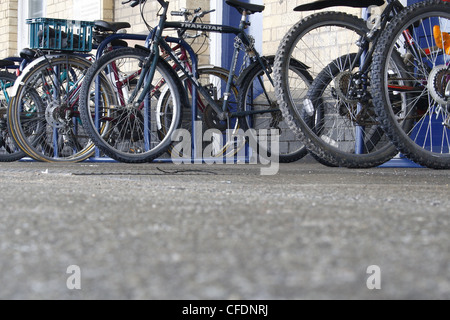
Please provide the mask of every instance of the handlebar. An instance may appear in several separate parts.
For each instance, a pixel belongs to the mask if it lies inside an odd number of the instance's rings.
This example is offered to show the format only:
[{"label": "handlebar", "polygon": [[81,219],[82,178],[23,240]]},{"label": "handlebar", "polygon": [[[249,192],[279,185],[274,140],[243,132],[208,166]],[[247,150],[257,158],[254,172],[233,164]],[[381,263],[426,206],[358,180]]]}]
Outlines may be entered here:
[{"label": "handlebar", "polygon": [[124,5],[130,3],[131,3],[130,6],[134,8],[135,7],[142,3],[146,2],[148,0],[125,0],[127,1],[122,1],[123,6]]},{"label": "handlebar", "polygon": [[172,11],[171,14],[173,16],[183,16],[192,15],[191,13],[186,11],[187,12],[179,11]]},{"label": "handlebar", "polygon": [[[191,16],[194,15],[194,19],[193,17],[194,23],[198,18],[202,18],[208,14],[209,14],[216,11],[215,9],[207,11],[202,12],[200,8],[194,10],[194,14],[190,12],[186,9],[179,11],[172,11],[171,14],[173,16],[184,16],[187,21],[187,16]],[[130,5],[131,7],[135,7],[142,3],[146,2],[148,0],[126,0],[121,2],[123,5],[131,3]],[[164,0],[159,0],[157,1],[164,4]]]},{"label": "handlebar", "polygon": [[[204,11],[203,12],[201,8],[197,8],[192,12],[186,9],[183,9],[179,11],[172,11],[171,14],[173,16],[177,16],[184,17],[185,22],[195,23],[199,19],[203,18],[207,15],[216,11],[215,9]],[[134,7],[140,4],[144,4],[147,0],[126,0],[121,3],[126,4],[132,3],[129,6]],[[167,11],[169,2],[162,0],[157,0],[157,2],[161,4]],[[178,32],[180,38],[182,38],[188,29],[179,29]],[[193,16],[189,21],[187,17]]]},{"label": "handlebar", "polygon": [[213,9],[211,10],[200,13],[202,14],[199,16],[201,18],[208,14],[212,13],[216,11],[215,9]]},{"label": "handlebar", "polygon": [[[196,8],[193,13],[186,9],[182,9],[181,11],[172,11],[171,14],[173,16],[183,16],[185,20],[185,22],[196,23],[198,19],[202,18],[206,15],[216,11],[215,9],[203,12],[201,8]],[[185,36],[187,29],[179,29],[178,32],[178,36],[181,38],[185,37]],[[188,18],[189,16],[193,16],[193,17],[189,22]],[[197,38],[199,35],[195,36],[190,36],[190,38]]]},{"label": "handlebar", "polygon": [[207,15],[211,13],[216,11],[215,9],[207,11],[201,11],[201,8],[199,8],[194,10],[194,13],[192,13],[188,10],[186,9],[179,11],[172,11],[171,14],[173,16],[184,16],[187,21],[187,17],[192,16],[194,16],[191,22],[195,22],[197,19],[202,18]]}]

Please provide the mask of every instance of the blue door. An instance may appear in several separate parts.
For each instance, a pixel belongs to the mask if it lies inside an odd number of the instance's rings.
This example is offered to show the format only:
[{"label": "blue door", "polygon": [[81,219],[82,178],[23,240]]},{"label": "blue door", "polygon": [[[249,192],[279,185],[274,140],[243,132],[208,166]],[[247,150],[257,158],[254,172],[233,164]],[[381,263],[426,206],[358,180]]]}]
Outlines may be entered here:
[{"label": "blue door", "polygon": [[[251,25],[248,30],[248,33],[254,37],[256,42],[255,45],[257,50],[261,53],[262,51],[263,18],[263,14],[258,13],[251,16],[250,19]],[[231,68],[231,58],[233,54],[234,48],[234,42],[235,36],[231,34],[223,34],[222,37],[222,46],[221,50],[222,54],[222,61],[221,66],[227,69]],[[227,5],[224,0],[222,18],[223,24],[231,26],[238,27],[241,19],[240,13],[234,8],[228,5]],[[254,1],[246,0],[240,0],[240,2],[258,4],[263,4],[261,0]],[[239,60],[237,68],[237,73],[241,69],[243,56],[241,56]]]}]

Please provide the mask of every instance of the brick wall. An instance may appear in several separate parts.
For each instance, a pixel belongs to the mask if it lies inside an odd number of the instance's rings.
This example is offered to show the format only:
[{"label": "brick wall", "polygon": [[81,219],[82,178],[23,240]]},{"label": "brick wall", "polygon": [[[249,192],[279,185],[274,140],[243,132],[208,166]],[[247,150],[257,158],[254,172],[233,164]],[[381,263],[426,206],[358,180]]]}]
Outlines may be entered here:
[{"label": "brick wall", "polygon": [[[121,5],[122,0],[115,0],[114,5],[115,5],[114,16],[115,21],[120,21],[129,22],[132,26],[132,28],[128,30],[128,33],[142,33],[147,34],[148,30],[142,20],[140,13],[139,7],[132,8],[128,5]],[[202,10],[209,10],[209,0],[174,0],[170,2],[169,12],[173,11],[177,11],[183,8],[191,9],[202,8]],[[153,27],[157,24],[158,20],[157,13],[161,7],[157,1],[148,1],[145,7],[145,17],[148,24]],[[203,44],[205,39],[203,37],[193,41],[192,45],[195,51],[200,49],[202,54],[200,58],[201,63],[209,63],[209,49],[208,51],[209,44],[207,39],[206,48]],[[179,17],[171,17],[169,14],[169,20],[176,21],[180,21],[183,19]],[[205,17],[202,22],[209,23],[209,17]],[[164,33],[167,35],[173,34],[169,31]]]},{"label": "brick wall", "polygon": [[[17,32],[18,26],[18,0],[0,0],[0,58],[17,55],[18,48],[17,42],[18,36]],[[64,19],[74,19],[74,5],[78,0],[68,0],[64,1],[58,0],[46,0],[46,17]],[[100,1],[100,12],[91,19],[103,19],[112,21],[114,17],[114,0],[93,0],[90,2]],[[79,17],[78,19],[83,19]]]},{"label": "brick wall", "polygon": [[[265,47],[273,50],[290,27],[303,17],[314,12],[299,13],[292,10],[297,6],[312,1],[310,0],[265,0],[263,4],[267,7],[264,13],[264,24],[263,35]],[[142,33],[148,32],[142,21],[139,11],[139,7],[132,8],[128,5],[122,5],[120,0],[103,0],[103,2],[109,1],[112,3],[104,6],[110,11],[109,15],[113,16],[116,21],[127,21],[131,23],[133,27],[129,32]],[[169,11],[178,10],[181,8],[186,8],[193,9],[199,7],[205,10],[209,9],[210,5],[210,0],[171,0]],[[155,1],[148,1],[145,8],[145,16],[150,25],[154,26],[157,21],[156,14],[161,6]],[[362,10],[358,9],[344,8],[345,12],[351,13],[360,16]],[[65,1],[51,0],[47,0],[62,3]],[[331,10],[338,10],[343,8],[336,7]],[[114,1],[114,13],[112,13],[113,2]],[[209,20],[205,19],[206,23]]]},{"label": "brick wall", "polygon": [[[75,0],[68,1],[52,0],[47,0],[47,17],[65,19],[75,19],[82,20],[87,18],[79,17],[75,17],[74,14],[76,4],[81,5],[88,4],[90,1],[82,2]],[[114,0],[92,0],[89,5],[97,7],[98,6],[101,11],[90,16],[88,20],[99,19],[113,21],[114,17]]]},{"label": "brick wall", "polygon": [[[265,55],[275,54],[280,41],[289,28],[305,15],[313,12],[302,13],[293,12],[293,8],[301,4],[309,2],[311,0],[263,0],[266,9],[263,15],[263,49]],[[17,50],[17,14],[18,0],[0,0],[0,52],[1,56],[6,56],[15,54]],[[146,33],[147,29],[142,22],[138,7],[132,8],[126,5],[122,5],[120,0],[101,0],[101,18],[106,20],[127,21],[131,23],[133,27],[129,32],[140,33]],[[73,18],[73,5],[76,0],[69,0],[65,1],[57,0],[47,0],[47,16],[56,18],[69,19]],[[174,10],[178,10],[183,7],[191,9],[201,7],[205,10],[209,9],[210,5],[210,0],[174,0],[170,2],[170,11]],[[155,1],[149,1],[146,5],[145,15],[150,25],[155,26],[157,19],[156,15],[160,5]],[[347,13],[348,12],[358,15],[362,14],[360,9],[354,9],[344,8]],[[207,51],[203,54],[202,63],[208,63],[208,58],[209,52]],[[194,47],[199,47],[202,43],[197,43]],[[205,22],[209,22],[209,19],[205,18]],[[332,8],[338,10],[343,8]]]},{"label": "brick wall", "polygon": [[65,19],[69,19],[72,17],[73,11],[73,1],[65,1],[51,0],[47,0],[47,12],[46,17],[50,18]]},{"label": "brick wall", "polygon": [[[290,28],[301,19],[315,12],[304,12],[306,13],[294,12],[293,9],[297,6],[311,2],[311,0],[264,0],[264,5],[267,7],[263,14],[264,15],[263,22],[263,48],[265,56],[275,54],[281,40]],[[329,10],[336,11],[342,11],[359,16],[361,16],[361,9],[360,9],[334,7]]]},{"label": "brick wall", "polygon": [[14,55],[17,50],[17,24],[18,14],[17,10],[18,6],[18,0],[0,0],[0,57],[6,57]]}]

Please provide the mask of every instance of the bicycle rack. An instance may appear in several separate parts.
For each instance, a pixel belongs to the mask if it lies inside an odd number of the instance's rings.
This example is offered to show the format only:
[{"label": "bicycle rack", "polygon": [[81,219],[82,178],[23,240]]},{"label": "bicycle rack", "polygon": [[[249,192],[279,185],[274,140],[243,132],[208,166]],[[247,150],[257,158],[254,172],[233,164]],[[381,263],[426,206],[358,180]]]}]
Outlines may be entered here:
[{"label": "bicycle rack", "polygon": [[[221,158],[204,158],[199,151],[201,147],[195,138],[191,140],[191,158],[176,160],[169,158],[160,158],[152,161],[156,163],[176,163],[180,162],[184,163],[189,162],[193,164],[211,163],[215,161],[219,163]],[[125,40],[133,40],[146,41],[147,46],[152,35],[122,34],[115,34],[108,37],[108,42],[104,41],[98,48],[97,54],[97,58],[103,53],[108,43],[118,39]],[[406,158],[401,153],[397,157],[380,166],[382,168],[423,168],[423,167]],[[197,137],[197,129],[195,124],[198,116],[198,110],[196,101],[198,94],[197,89],[193,87],[192,95],[191,116],[192,129],[191,133],[192,137]],[[169,37],[165,41],[179,44],[184,47],[191,57],[193,66],[193,70],[197,70],[198,64],[198,60],[196,55],[191,46],[182,39]],[[117,162],[116,160],[106,157],[102,157],[99,150],[96,147],[94,156],[84,161],[96,163],[105,162]],[[362,147],[364,127],[357,127],[356,150],[362,154],[363,146]],[[249,163],[251,155],[248,146],[245,149],[245,157],[235,157],[234,163],[239,162]],[[363,18],[367,21],[370,16],[369,9],[363,9]],[[20,161],[34,161],[29,158],[25,158]],[[229,163],[227,159],[223,158],[223,163]],[[364,60],[362,60],[362,66]]]}]

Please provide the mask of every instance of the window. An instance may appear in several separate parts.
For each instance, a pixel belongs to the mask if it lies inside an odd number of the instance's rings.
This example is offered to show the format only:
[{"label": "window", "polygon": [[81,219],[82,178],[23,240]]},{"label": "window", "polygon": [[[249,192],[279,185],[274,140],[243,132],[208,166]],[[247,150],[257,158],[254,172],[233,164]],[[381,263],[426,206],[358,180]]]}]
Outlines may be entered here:
[{"label": "window", "polygon": [[[211,33],[210,36],[211,41],[210,46],[210,52],[211,58],[210,60],[213,65],[220,66],[222,63],[222,53],[220,49],[222,46],[222,35],[219,33]],[[218,0],[210,0],[210,8],[217,10],[211,14],[211,23],[214,24],[221,25],[223,22],[223,7],[224,1]]]},{"label": "window", "polygon": [[73,6],[74,14],[71,18],[75,20],[91,21],[101,19],[101,0],[78,0],[73,2]]},{"label": "window", "polygon": [[19,0],[18,13],[18,49],[19,51],[24,48],[29,46],[29,35],[28,26],[26,23],[26,19],[40,17],[45,17],[46,13],[46,0]]}]

